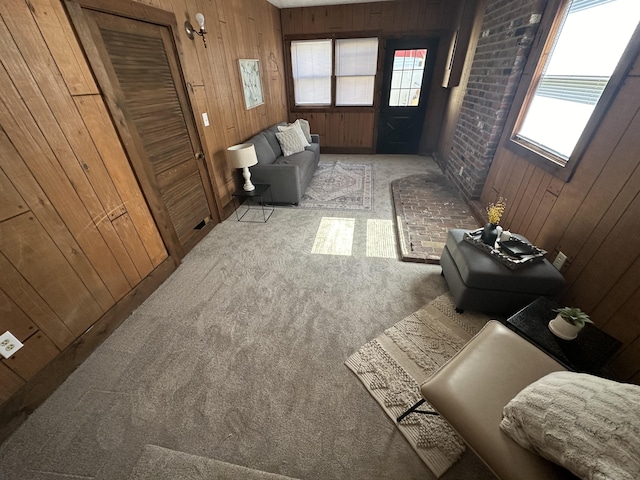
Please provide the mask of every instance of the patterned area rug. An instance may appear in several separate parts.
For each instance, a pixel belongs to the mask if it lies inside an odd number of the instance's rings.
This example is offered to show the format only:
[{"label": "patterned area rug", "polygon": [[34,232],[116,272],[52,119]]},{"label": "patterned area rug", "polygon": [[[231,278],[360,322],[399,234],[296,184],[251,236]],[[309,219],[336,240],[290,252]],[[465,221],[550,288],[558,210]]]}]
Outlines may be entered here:
[{"label": "patterned area rug", "polygon": [[299,205],[303,208],[310,208],[340,210],[350,210],[373,211],[373,166],[369,164],[357,164],[334,162],[336,163],[320,163]]},{"label": "patterned area rug", "polygon": [[[396,424],[396,418],[421,398],[418,386],[466,344],[471,337],[490,319],[484,315],[470,312],[461,315],[456,312],[452,297],[447,292],[388,329],[381,335],[366,344],[349,358],[345,363],[358,377],[387,414]],[[457,461],[465,449],[464,443],[445,421],[439,416],[411,414],[397,426],[421,458],[438,478]],[[425,403],[423,409],[430,409],[429,404]]]}]

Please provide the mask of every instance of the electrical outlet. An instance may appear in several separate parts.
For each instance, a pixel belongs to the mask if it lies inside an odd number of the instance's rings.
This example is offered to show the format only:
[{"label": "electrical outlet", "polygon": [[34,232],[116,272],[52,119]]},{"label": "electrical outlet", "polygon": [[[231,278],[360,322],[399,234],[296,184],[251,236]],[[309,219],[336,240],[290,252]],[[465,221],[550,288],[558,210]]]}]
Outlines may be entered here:
[{"label": "electrical outlet", "polygon": [[4,358],[8,359],[18,351],[23,345],[19,340],[8,331],[1,335],[0,336],[0,353]]},{"label": "electrical outlet", "polygon": [[557,256],[553,263],[553,265],[559,272],[567,259],[567,256],[563,253],[559,251]]}]

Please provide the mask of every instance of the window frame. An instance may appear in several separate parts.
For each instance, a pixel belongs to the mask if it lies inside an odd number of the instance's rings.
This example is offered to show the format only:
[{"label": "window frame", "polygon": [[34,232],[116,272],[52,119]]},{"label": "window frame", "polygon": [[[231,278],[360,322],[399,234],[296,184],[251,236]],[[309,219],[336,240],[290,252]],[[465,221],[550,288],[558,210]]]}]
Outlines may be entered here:
[{"label": "window frame", "polygon": [[515,94],[505,126],[501,143],[510,151],[566,182],[570,181],[575,171],[619,90],[627,74],[631,69],[640,49],[640,25],[635,31],[630,40],[628,45],[602,94],[571,155],[566,161],[531,143],[516,137],[516,133],[525,115],[529,102],[535,91],[533,87],[538,83],[551,48],[562,23],[564,9],[568,6],[570,0],[550,0],[543,13],[542,18]]},{"label": "window frame", "polygon": [[[384,39],[379,32],[353,32],[351,33],[329,34],[307,34],[285,35],[284,40],[285,55],[284,61],[286,70],[285,77],[287,88],[287,95],[289,106],[289,112],[293,113],[314,112],[339,112],[347,113],[370,112],[378,109],[380,94],[381,80],[380,69],[384,51]],[[374,83],[373,104],[369,106],[336,106],[336,87],[337,79],[335,71],[336,51],[336,40],[353,39],[359,38],[378,38],[378,51],[377,66]],[[331,105],[296,105],[291,55],[291,41],[304,41],[305,40],[332,40],[332,64],[331,87]]]}]

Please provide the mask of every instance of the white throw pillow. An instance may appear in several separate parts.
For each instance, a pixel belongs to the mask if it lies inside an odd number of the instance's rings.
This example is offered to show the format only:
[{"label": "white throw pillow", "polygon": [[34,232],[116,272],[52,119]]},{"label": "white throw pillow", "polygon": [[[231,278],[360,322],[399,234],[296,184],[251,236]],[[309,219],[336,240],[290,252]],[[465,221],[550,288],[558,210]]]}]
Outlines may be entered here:
[{"label": "white throw pillow", "polygon": [[632,480],[640,478],[640,386],[621,383],[586,374],[571,372],[554,372],[533,383],[524,389],[504,407],[500,428],[519,444],[566,468],[582,479],[595,480]]},{"label": "white throw pillow", "polygon": [[304,147],[311,145],[307,140],[305,136],[299,123],[295,122],[297,123],[290,124],[286,126],[278,126],[279,132],[282,132],[292,130],[298,135],[303,146]]},{"label": "white throw pillow", "polygon": [[300,126],[302,131],[305,136],[306,139],[310,144],[312,141],[310,130],[310,125],[308,121],[304,119],[298,119],[293,123],[298,123]]},{"label": "white throw pillow", "polygon": [[275,134],[278,141],[279,142],[284,156],[287,156],[304,151],[305,147],[296,131],[293,129],[286,129],[286,130],[279,132]]}]

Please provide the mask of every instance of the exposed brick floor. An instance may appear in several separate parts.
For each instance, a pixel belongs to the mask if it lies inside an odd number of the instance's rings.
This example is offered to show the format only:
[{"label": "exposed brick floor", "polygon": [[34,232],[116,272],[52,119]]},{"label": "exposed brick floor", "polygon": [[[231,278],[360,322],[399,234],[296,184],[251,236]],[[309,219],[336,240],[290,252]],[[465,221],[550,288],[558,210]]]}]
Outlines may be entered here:
[{"label": "exposed brick floor", "polygon": [[468,206],[444,175],[437,173],[431,173],[420,175],[414,175],[393,181],[391,185],[402,261],[422,262],[438,264],[444,247],[448,230],[454,228],[476,229],[479,225],[478,221],[474,218]]}]

